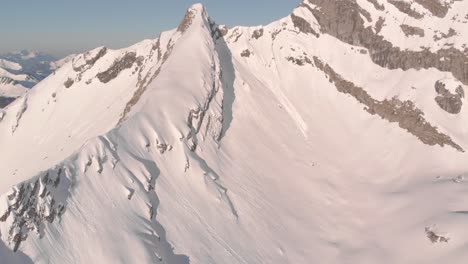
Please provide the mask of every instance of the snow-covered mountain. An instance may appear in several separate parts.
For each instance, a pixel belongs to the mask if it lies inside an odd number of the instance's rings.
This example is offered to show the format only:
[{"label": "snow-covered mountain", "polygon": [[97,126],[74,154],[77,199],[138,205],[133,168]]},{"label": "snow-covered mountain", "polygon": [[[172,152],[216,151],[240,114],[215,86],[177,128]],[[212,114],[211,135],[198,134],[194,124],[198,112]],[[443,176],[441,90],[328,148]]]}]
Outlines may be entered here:
[{"label": "snow-covered mountain", "polygon": [[0,109],[6,106],[12,102],[17,98],[27,92],[27,88],[24,86],[30,83],[37,83],[37,80],[27,74],[21,73],[23,67],[19,64],[5,59],[0,59]]},{"label": "snow-covered mountain", "polygon": [[464,94],[468,84],[468,1],[438,0],[304,0],[289,16],[265,26],[229,28],[217,25],[200,4],[190,7],[178,28],[163,33],[156,39],[143,41],[125,49],[113,50],[101,47],[75,57],[0,113],[0,194],[0,258],[8,263],[392,263],[464,263],[468,259],[467,190],[468,111]]},{"label": "snow-covered mountain", "polygon": [[29,88],[31,88],[54,71],[73,58],[75,55],[71,55],[57,61],[53,56],[44,53],[25,51],[0,54],[0,109],[6,106],[12,102],[18,97],[26,93]]},{"label": "snow-covered mountain", "polygon": [[[8,68],[11,70],[15,70],[20,73],[29,75],[31,78],[31,83],[24,85],[29,88],[36,84],[39,81],[45,78],[50,74],[57,68],[55,64],[56,64],[57,59],[51,55],[45,53],[22,50],[24,51],[13,52],[2,54],[0,56],[1,60],[10,62],[20,66],[19,68]],[[0,67],[3,68],[1,62]]]}]

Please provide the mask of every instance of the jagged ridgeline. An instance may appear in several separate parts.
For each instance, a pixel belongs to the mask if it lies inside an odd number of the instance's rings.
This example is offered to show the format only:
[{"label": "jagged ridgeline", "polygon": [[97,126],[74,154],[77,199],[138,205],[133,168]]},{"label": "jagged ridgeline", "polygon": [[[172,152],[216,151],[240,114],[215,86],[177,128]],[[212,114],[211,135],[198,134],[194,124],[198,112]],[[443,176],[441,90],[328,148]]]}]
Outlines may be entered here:
[{"label": "jagged ridgeline", "polygon": [[466,214],[468,128],[465,92],[468,84],[468,1],[442,0],[304,0],[288,15],[267,25],[229,28],[214,21],[200,3],[190,7],[177,27],[127,48],[116,50],[100,47],[76,56],[26,94],[22,94],[0,112],[0,262],[6,258],[11,263],[312,263],[463,263],[468,257],[466,250]]}]

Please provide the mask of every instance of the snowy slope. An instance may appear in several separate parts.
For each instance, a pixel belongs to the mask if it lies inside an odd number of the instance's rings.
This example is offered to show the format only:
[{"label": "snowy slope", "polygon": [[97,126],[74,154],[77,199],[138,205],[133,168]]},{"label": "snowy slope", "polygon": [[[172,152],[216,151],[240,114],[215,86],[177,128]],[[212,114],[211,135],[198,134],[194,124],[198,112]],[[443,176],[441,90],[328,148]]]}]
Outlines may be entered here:
[{"label": "snowy slope", "polygon": [[[265,26],[228,28],[214,24],[201,4],[191,6],[177,29],[162,33],[157,39],[143,41],[125,49],[113,50],[102,47],[75,57],[0,114],[0,193],[4,193],[0,202],[0,255],[10,263],[441,263],[463,263],[468,260],[466,214],[468,128],[464,94],[468,81],[467,55],[462,55],[464,27],[451,25],[458,30],[450,56],[435,43],[422,44],[412,36],[397,36],[389,31],[410,11],[394,1],[306,0],[287,17]],[[441,30],[456,16],[461,18],[468,2],[406,1],[407,5],[425,15],[411,22],[426,21]],[[372,24],[379,15],[388,21],[378,33]],[[431,8],[436,2],[447,8],[447,13]],[[430,45],[423,53],[416,49],[420,45]]]},{"label": "snowy slope", "polygon": [[72,60],[76,55],[77,54],[72,54],[56,61],[52,61],[50,64],[50,69],[52,70],[56,70],[61,67],[65,64]]},{"label": "snowy slope", "polygon": [[12,53],[0,54],[0,109],[5,107],[15,100],[18,97],[26,93],[28,88],[31,88],[54,71],[72,59],[76,55],[70,55],[62,59],[56,61],[52,56],[45,54],[26,51]]}]

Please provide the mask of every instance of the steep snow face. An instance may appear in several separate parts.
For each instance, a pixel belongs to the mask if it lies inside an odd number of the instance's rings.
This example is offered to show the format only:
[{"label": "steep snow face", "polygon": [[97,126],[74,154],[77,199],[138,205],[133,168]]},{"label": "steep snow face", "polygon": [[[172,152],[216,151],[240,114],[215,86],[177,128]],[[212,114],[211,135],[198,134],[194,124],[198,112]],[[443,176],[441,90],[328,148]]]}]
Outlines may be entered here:
[{"label": "steep snow face", "polygon": [[[111,50],[102,47],[77,56],[2,112],[0,120],[0,169],[3,173],[0,179],[0,227],[0,256],[14,263],[380,263],[462,263],[468,256],[464,248],[468,231],[465,219],[468,132],[464,92],[466,88],[466,57],[445,56],[446,51],[432,48],[423,53],[403,47],[417,47],[410,35],[400,43],[378,33],[370,22],[377,13],[389,21],[401,15],[418,11],[420,18],[447,23],[463,1],[332,1],[306,0],[289,16],[265,26],[228,28],[216,25],[199,4],[190,7],[177,29],[163,33],[156,40],[146,40],[123,50]],[[444,54],[447,64],[431,59],[440,54]],[[455,46],[449,50],[458,56],[464,51]]]}]

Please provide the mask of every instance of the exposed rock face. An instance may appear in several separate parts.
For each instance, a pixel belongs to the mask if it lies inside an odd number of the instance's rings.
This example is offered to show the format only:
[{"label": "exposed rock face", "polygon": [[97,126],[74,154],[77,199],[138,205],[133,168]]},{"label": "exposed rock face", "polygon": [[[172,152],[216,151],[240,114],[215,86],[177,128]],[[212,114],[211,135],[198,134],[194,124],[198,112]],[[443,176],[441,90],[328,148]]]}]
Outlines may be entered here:
[{"label": "exposed rock face", "polygon": [[197,11],[194,9],[188,9],[183,19],[179,25],[177,29],[177,31],[183,33],[189,28],[192,23]]},{"label": "exposed rock face", "polygon": [[7,84],[15,85],[19,83],[15,80],[8,77],[0,77],[0,84],[9,85]]},{"label": "exposed rock face", "polygon": [[99,51],[95,56],[91,58],[86,60],[86,64],[92,66],[101,58],[107,53],[107,49],[108,48],[104,47],[99,50]]},{"label": "exposed rock face", "polygon": [[70,183],[66,177],[64,168],[59,168],[56,170],[51,170],[47,172],[42,176],[28,182],[22,183],[13,189],[7,200],[8,205],[6,212],[0,212],[0,222],[6,222],[9,227],[9,232],[4,240],[8,242],[10,247],[15,251],[17,251],[22,241],[26,240],[31,231],[42,237],[44,232],[45,224],[54,222],[59,217],[63,214],[65,208],[65,204],[56,200],[56,196],[61,196],[63,199],[63,190],[68,190]]},{"label": "exposed rock face", "polygon": [[89,54],[84,54],[83,59],[84,57],[85,62],[84,64],[77,66],[73,65],[73,67],[74,71],[78,72],[82,72],[86,70],[91,68],[95,63],[107,53],[107,49],[105,46],[98,51],[96,55],[89,58]]},{"label": "exposed rock face", "polygon": [[287,57],[286,59],[291,62],[297,65],[302,66],[303,66],[307,64],[312,64],[312,61],[306,56],[304,56],[302,57],[297,58],[293,57]]},{"label": "exposed rock face", "polygon": [[464,98],[464,92],[462,87],[458,86],[456,89],[456,94],[452,94],[449,90],[446,89],[446,85],[440,81],[435,82],[435,89],[438,95],[435,100],[440,107],[442,109],[449,113],[453,114],[457,114],[461,111],[463,103],[461,98]]},{"label": "exposed rock face", "polygon": [[263,36],[264,30],[265,29],[262,28],[255,30],[252,35],[252,38],[258,39]]},{"label": "exposed rock face", "polygon": [[137,58],[135,52],[130,52],[125,54],[122,58],[116,60],[110,68],[105,71],[100,73],[96,76],[101,82],[106,83],[107,83],[117,77],[120,72],[126,69],[128,69],[132,67],[134,63],[139,61],[140,64],[142,60],[142,58]]},{"label": "exposed rock face", "polygon": [[385,9],[384,5],[380,4],[379,4],[377,0],[366,0],[369,2],[373,4],[376,9],[381,11],[385,10]]},{"label": "exposed rock face", "polygon": [[432,38],[436,41],[443,39],[449,38],[457,35],[457,32],[452,28],[451,27],[447,33],[440,32],[440,35],[436,35]]},{"label": "exposed rock face", "polygon": [[[119,121],[118,120],[118,124],[121,124],[125,119],[132,108],[139,100],[143,94],[146,90],[147,86],[158,76],[161,68],[169,57],[172,52],[173,46],[171,39],[167,45],[167,50],[161,58],[160,39],[158,39],[157,43],[153,46],[153,50],[157,50],[158,62],[154,69],[151,70],[143,77],[139,75],[137,85],[138,89],[134,93],[132,97],[127,103]],[[153,52],[151,56],[155,56]]]},{"label": "exposed rock face", "polygon": [[68,78],[67,81],[64,82],[64,86],[67,88],[69,88],[74,84],[74,80],[70,78]]},{"label": "exposed rock face", "polygon": [[398,123],[400,127],[417,137],[422,143],[429,145],[450,146],[463,153],[465,151],[448,136],[439,132],[437,128],[433,126],[425,120],[423,112],[415,107],[414,103],[410,101],[401,101],[395,97],[390,100],[379,101],[371,97],[365,90],[351,82],[344,79],[329,66],[316,57],[312,58],[316,67],[328,75],[331,82],[334,83],[338,91],[344,93],[349,94],[367,107],[366,111],[373,115],[377,115],[390,122]]},{"label": "exposed rock face", "polygon": [[301,17],[291,14],[291,18],[294,25],[297,28],[302,32],[306,34],[312,34],[317,37],[319,37],[319,34],[312,29],[312,27],[309,22],[308,22],[304,19]]},{"label": "exposed rock face", "polygon": [[246,49],[247,50],[242,51],[241,56],[242,57],[250,57],[251,53],[250,50]]},{"label": "exposed rock face", "polygon": [[400,26],[402,30],[406,36],[416,36],[423,37],[425,36],[424,29],[417,27],[410,26],[405,24],[400,25]]},{"label": "exposed rock face", "polygon": [[395,6],[399,11],[404,13],[416,19],[420,19],[424,17],[424,16],[416,11],[411,7],[411,3],[406,2],[401,0],[388,0],[388,4],[389,3]]},{"label": "exposed rock face", "polygon": [[229,30],[229,28],[228,27],[224,25],[225,26],[219,26],[218,28],[220,32],[222,37],[226,36],[228,34]]},{"label": "exposed rock face", "polygon": [[442,4],[442,2],[438,0],[415,0],[415,2],[416,2],[432,13],[433,15],[441,18],[445,17],[448,12],[449,8],[450,7],[446,4]]},{"label": "exposed rock face", "polygon": [[379,34],[381,31],[384,25],[385,21],[386,20],[382,17],[379,17],[379,20],[376,22],[375,29],[376,34]]},{"label": "exposed rock face", "polygon": [[317,6],[316,8],[307,7],[318,21],[321,26],[321,32],[329,34],[348,44],[360,46],[367,48],[370,52],[371,59],[378,65],[391,69],[427,69],[433,67],[442,71],[450,72],[459,80],[464,84],[468,84],[468,57],[461,51],[454,48],[442,49],[433,54],[430,50],[414,51],[402,50],[380,36],[374,33],[370,27],[365,27],[365,23],[361,17],[362,12],[360,6],[354,1],[309,0],[309,2]]},{"label": "exposed rock face", "polygon": [[[195,152],[197,148],[199,140],[199,135],[204,123],[207,134],[209,131],[214,141],[220,141],[223,129],[223,106],[219,109],[214,108],[214,101],[220,90],[222,83],[222,72],[220,66],[214,63],[212,70],[213,83],[206,85],[210,85],[210,89],[204,100],[203,104],[189,111],[187,119],[187,124],[189,131],[185,137],[187,146],[192,152]],[[211,110],[215,111],[215,114],[210,115],[209,112]]]},{"label": "exposed rock face", "polygon": [[448,243],[450,239],[446,237],[436,234],[436,232],[431,229],[432,228],[426,227],[425,230],[425,232],[429,240],[433,243],[439,243],[443,242]]},{"label": "exposed rock face", "polygon": [[[97,52],[91,51],[86,53],[81,56],[80,56],[73,58],[72,63],[73,70],[78,73],[76,77],[73,81],[73,82],[77,82],[81,81],[83,74],[94,66],[97,61],[106,55],[108,51],[106,47],[101,47]],[[69,81],[67,81],[65,86],[70,85],[68,88],[72,85],[74,84]]]}]

